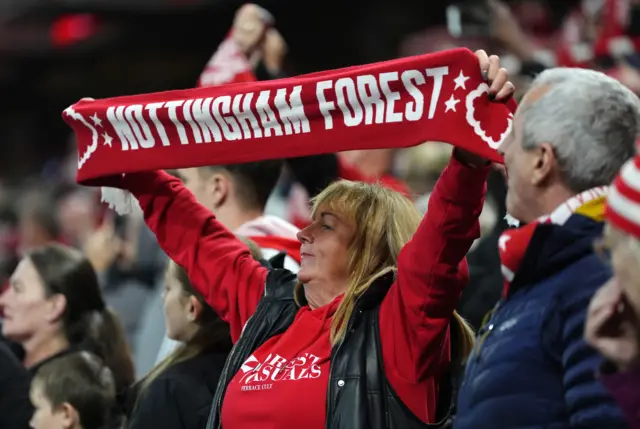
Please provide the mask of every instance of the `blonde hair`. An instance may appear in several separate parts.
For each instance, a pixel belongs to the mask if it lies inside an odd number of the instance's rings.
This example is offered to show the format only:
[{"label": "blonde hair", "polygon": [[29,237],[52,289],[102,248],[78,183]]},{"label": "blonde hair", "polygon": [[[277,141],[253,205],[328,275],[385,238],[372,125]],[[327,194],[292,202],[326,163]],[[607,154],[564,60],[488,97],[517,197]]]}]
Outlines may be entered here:
[{"label": "blonde hair", "polygon": [[[316,214],[319,208],[327,209],[345,216],[345,221],[355,226],[355,233],[349,249],[349,270],[351,274],[344,297],[332,319],[330,336],[331,344],[335,345],[344,339],[348,322],[354,310],[356,302],[376,280],[387,274],[396,272],[399,253],[406,243],[412,238],[420,223],[422,216],[411,201],[399,193],[378,185],[342,180],[332,184],[314,198],[312,213]],[[452,318],[458,326],[460,343],[457,349],[464,360],[469,354],[473,346],[474,336],[473,330],[455,311]],[[296,285],[296,297],[300,296],[302,284]]]}]

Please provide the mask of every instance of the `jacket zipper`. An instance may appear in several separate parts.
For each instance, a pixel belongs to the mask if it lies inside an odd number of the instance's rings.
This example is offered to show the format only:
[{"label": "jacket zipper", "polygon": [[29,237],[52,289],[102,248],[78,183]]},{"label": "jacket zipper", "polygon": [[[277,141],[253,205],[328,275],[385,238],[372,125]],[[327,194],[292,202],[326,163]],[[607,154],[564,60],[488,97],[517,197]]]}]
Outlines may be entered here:
[{"label": "jacket zipper", "polygon": [[[332,352],[331,355],[329,379],[329,383],[327,391],[327,411],[325,427],[328,428],[330,421],[330,416],[333,415],[334,407],[332,398],[333,386],[334,383],[333,378],[333,370],[334,366],[332,365],[335,356],[337,356],[343,345],[346,341],[347,337],[350,333],[356,318],[352,316],[348,323],[344,338]],[[362,310],[357,310],[357,314],[360,315],[362,314]]]},{"label": "jacket zipper", "polygon": [[496,314],[500,308],[504,301],[503,299],[497,303],[492,312],[491,316],[481,331],[483,332],[478,335],[479,342],[475,352],[475,362],[478,363],[481,357],[481,353],[484,343],[493,332],[495,327],[493,322]]}]

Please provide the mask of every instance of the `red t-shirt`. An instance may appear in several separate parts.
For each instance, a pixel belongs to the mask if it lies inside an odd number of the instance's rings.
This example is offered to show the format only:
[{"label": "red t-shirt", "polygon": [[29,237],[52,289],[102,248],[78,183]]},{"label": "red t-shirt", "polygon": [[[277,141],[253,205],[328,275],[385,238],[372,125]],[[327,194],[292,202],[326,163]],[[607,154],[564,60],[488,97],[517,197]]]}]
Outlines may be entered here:
[{"label": "red t-shirt", "polygon": [[[290,428],[323,429],[326,411],[326,396],[329,379],[331,346],[329,337],[331,318],[341,299],[337,298],[332,304],[313,310],[306,306],[300,309],[291,327],[283,334],[270,338],[249,357],[230,383],[225,394],[222,409],[222,428]],[[287,410],[274,417],[273,410]]]}]

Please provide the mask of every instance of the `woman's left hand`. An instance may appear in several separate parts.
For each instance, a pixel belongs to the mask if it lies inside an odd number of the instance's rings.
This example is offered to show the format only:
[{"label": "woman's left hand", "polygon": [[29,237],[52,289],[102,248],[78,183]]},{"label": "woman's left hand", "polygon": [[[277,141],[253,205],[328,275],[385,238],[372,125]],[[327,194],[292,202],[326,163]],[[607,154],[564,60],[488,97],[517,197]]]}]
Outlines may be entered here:
[{"label": "woman's left hand", "polygon": [[515,87],[509,80],[509,74],[507,70],[500,65],[500,58],[496,55],[487,56],[489,55],[483,50],[479,50],[475,52],[475,54],[479,61],[480,69],[486,82],[490,85],[489,96],[496,101],[502,101],[513,95],[515,91]]},{"label": "woman's left hand", "polygon": [[[489,96],[492,101],[504,101],[513,95],[515,91],[515,86],[509,80],[509,75],[507,70],[500,65],[500,60],[498,56],[494,55],[489,56],[484,50],[479,50],[474,53],[479,61],[480,69],[486,82],[489,86]],[[460,161],[472,167],[484,166],[488,165],[490,161],[471,152],[457,148],[454,151],[454,156]]]}]

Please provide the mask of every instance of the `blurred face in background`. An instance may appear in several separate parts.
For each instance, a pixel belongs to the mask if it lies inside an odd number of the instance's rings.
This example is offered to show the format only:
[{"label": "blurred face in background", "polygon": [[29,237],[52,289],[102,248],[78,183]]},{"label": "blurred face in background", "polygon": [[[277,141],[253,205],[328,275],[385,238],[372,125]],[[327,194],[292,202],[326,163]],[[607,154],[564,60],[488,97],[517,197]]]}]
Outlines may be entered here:
[{"label": "blurred face in background", "polygon": [[41,223],[34,216],[25,215],[20,218],[18,227],[19,231],[20,250],[25,251],[48,244],[57,238],[53,237]]},{"label": "blurred face in background", "polygon": [[98,217],[98,208],[97,199],[94,195],[83,190],[72,193],[60,201],[58,208],[58,217],[62,235],[74,245],[79,245],[85,241],[91,233],[95,230]]},{"label": "blurred face in background", "polygon": [[168,337],[176,341],[187,342],[194,336],[197,330],[197,326],[196,322],[197,316],[197,311],[194,302],[195,298],[187,294],[180,283],[174,276],[169,274],[166,279],[163,295],[166,329]]},{"label": "blurred face in background", "polygon": [[611,264],[616,278],[626,297],[636,311],[640,311],[640,240],[627,234],[613,226],[607,225],[603,238],[604,246],[609,249]]},{"label": "blurred face in background", "polygon": [[374,150],[359,150],[340,152],[338,155],[341,159],[349,165],[356,167],[361,172],[368,176],[377,177],[389,173],[392,168],[395,150],[391,149],[378,149]]},{"label": "blurred face in background", "polygon": [[206,177],[199,168],[189,168],[185,169],[180,169],[178,172],[185,186],[201,204],[210,209],[213,205],[212,197],[211,193],[207,192],[207,187],[208,181]]},{"label": "blurred face in background", "polygon": [[38,333],[43,334],[54,334],[57,329],[53,323],[60,315],[59,302],[59,296],[47,298],[44,286],[37,271],[29,258],[24,258],[18,265],[10,280],[10,286],[0,297],[0,305],[4,313],[2,332],[4,336],[19,343],[24,343]]},{"label": "blurred face in background", "polygon": [[[617,67],[613,71],[609,71],[608,74],[617,79],[636,94],[640,94],[640,73],[636,67],[635,67],[628,63],[623,61],[620,61]],[[637,59],[636,62],[640,63]]]}]

